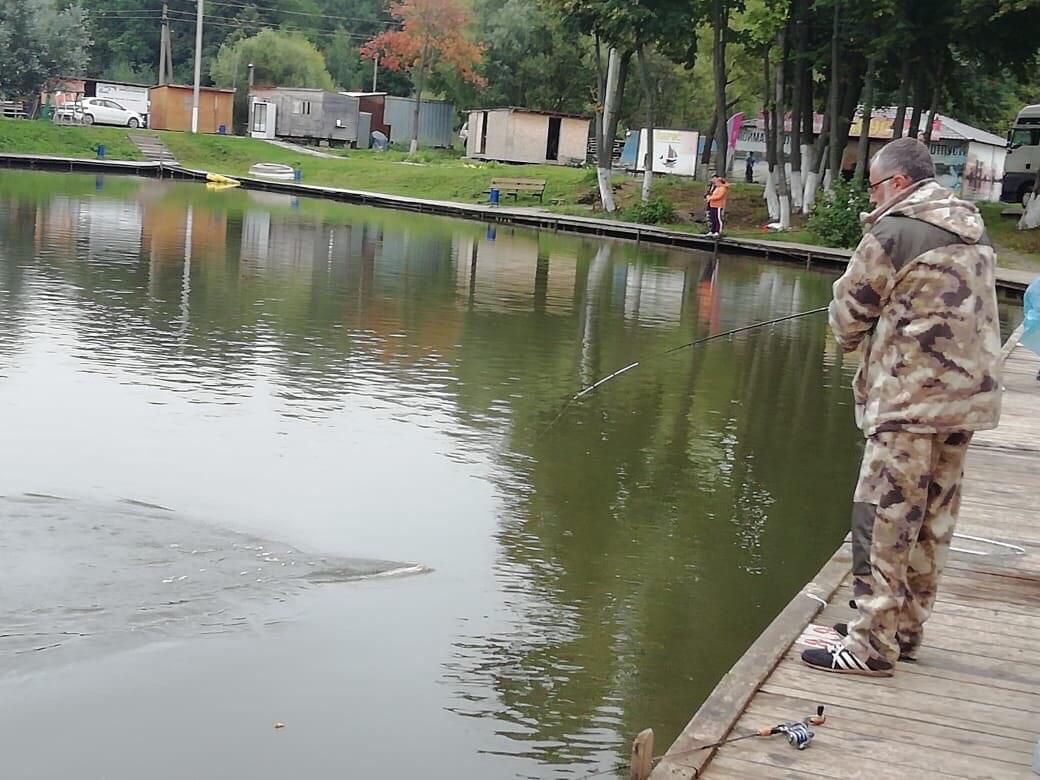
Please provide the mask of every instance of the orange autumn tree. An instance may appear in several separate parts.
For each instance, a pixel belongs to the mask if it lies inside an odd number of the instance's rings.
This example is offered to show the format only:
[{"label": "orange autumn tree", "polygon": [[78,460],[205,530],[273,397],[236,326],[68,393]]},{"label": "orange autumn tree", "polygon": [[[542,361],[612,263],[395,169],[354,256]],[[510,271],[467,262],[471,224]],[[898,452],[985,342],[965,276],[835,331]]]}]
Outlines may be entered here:
[{"label": "orange autumn tree", "polygon": [[459,0],[398,0],[390,5],[390,14],[401,23],[401,28],[383,32],[366,43],[361,49],[362,56],[372,59],[379,57],[381,64],[394,71],[406,70],[410,72],[415,92],[415,103],[410,154],[414,155],[418,147],[419,117],[423,91],[429,74],[435,67],[444,66],[452,69],[465,80],[477,86],[484,86],[485,81],[475,70],[482,57],[484,47],[467,39],[464,31],[468,28],[470,21],[468,10]]}]

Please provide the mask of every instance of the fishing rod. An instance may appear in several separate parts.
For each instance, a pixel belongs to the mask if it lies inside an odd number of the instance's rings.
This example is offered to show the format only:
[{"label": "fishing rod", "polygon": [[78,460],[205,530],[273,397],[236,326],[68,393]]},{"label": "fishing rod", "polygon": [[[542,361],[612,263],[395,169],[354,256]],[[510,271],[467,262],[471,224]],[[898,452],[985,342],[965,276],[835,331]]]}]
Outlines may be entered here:
[{"label": "fishing rod", "polygon": [[675,352],[739,333],[804,317],[828,311],[828,305],[818,308],[743,326],[719,333],[700,338],[690,342],[667,349],[642,361],[636,361],[625,366],[583,388],[567,400],[563,407],[542,433],[547,432],[564,414],[573,403],[590,394],[603,385],[629,371],[634,369],[647,362],[664,357]]}]

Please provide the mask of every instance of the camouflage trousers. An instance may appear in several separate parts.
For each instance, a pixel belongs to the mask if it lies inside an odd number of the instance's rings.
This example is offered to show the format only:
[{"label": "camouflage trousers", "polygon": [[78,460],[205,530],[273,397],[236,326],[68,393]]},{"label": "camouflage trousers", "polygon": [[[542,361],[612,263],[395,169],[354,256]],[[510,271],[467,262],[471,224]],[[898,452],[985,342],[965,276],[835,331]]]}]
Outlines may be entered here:
[{"label": "camouflage trousers", "polygon": [[969,432],[936,435],[887,432],[868,437],[854,498],[852,531],[854,591],[859,616],[850,623],[846,646],[861,659],[878,658],[893,664],[900,656],[912,658],[922,640],[922,625],[930,616],[956,524],[965,456],[973,434]]}]

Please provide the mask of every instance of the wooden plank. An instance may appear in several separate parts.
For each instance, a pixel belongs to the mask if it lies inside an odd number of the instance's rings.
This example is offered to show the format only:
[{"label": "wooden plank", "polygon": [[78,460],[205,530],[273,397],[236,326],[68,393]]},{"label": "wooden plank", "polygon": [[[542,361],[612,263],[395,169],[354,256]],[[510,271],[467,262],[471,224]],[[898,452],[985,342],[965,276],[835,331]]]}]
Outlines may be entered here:
[{"label": "wooden plank", "polygon": [[[794,771],[819,774],[828,777],[839,777],[845,780],[880,780],[884,778],[905,778],[909,776],[908,768],[890,760],[888,754],[890,747],[886,744],[884,752],[879,751],[876,743],[871,740],[841,740],[830,734],[824,736],[821,726],[820,735],[808,749],[798,751],[779,738],[747,740],[720,748],[719,757],[727,757],[781,767]],[[933,767],[928,773],[928,778],[978,778],[964,773],[951,774]],[[710,770],[703,776],[711,778]],[[922,771],[920,767],[915,767],[918,774]]]},{"label": "wooden plank", "polygon": [[[902,695],[873,696],[869,684],[863,685],[862,695],[852,697],[848,691],[836,692],[826,686],[819,688],[813,683],[813,694],[816,701],[827,707],[842,704],[870,712],[880,722],[908,723],[912,721],[924,721],[969,732],[986,734],[1035,743],[1035,732],[1026,728],[1014,728],[983,720],[961,719],[959,709],[949,710],[942,709],[943,700],[939,700],[927,706],[921,706],[934,697]],[[795,697],[806,695],[801,687],[784,686],[769,680],[762,687],[762,692]],[[830,679],[839,675],[825,675],[815,672],[818,678]]]},{"label": "wooden plank", "polygon": [[[907,663],[899,667],[900,673],[890,678],[879,680],[878,685],[886,689],[906,691],[933,696],[940,696],[953,700],[993,706],[1008,710],[1016,710],[1025,713],[1040,712],[1040,695],[1035,691],[998,688],[990,684],[968,681],[969,675],[961,675],[966,679],[958,679],[915,673],[916,664]],[[806,682],[804,675],[819,674],[804,666],[801,661],[792,657],[783,661],[774,674],[779,681],[787,680],[789,675],[799,677]]]},{"label": "wooden plank", "polygon": [[[950,776],[970,778],[1007,777],[1009,772],[1015,772],[1029,766],[1030,746],[1028,742],[1020,742],[1021,748],[1017,753],[1004,752],[1000,759],[972,752],[959,739],[944,739],[936,746],[925,734],[918,737],[916,724],[900,724],[869,722],[852,723],[847,721],[839,725],[827,724],[813,728],[815,738],[807,752],[821,745],[834,746],[847,752],[853,762],[853,755],[876,759],[882,756],[890,769],[893,765],[906,769],[914,769],[930,777],[933,771]],[[764,723],[776,722],[777,716],[773,709],[755,706],[748,713],[749,719],[762,719]],[[734,750],[731,755],[741,755],[740,750]]]},{"label": "wooden plank", "polygon": [[[876,737],[884,736],[896,741],[923,745],[956,753],[966,753],[1015,765],[1030,765],[1033,742],[1007,737],[968,731],[955,727],[919,720],[904,724],[905,728],[893,729],[887,718],[880,718],[873,712],[837,703],[828,707],[825,713],[827,722],[814,729],[820,737],[834,729],[844,732]],[[796,698],[761,692],[754,699],[746,712],[746,718],[753,720],[757,717],[767,723],[771,720],[783,720],[811,710],[815,706],[812,700],[805,698]]]},{"label": "wooden plank", "polygon": [[[829,701],[856,701],[863,705],[882,707],[901,712],[912,712],[949,725],[962,721],[965,728],[992,733],[1005,734],[1028,740],[1037,732],[1030,725],[1027,710],[983,702],[973,701],[929,691],[914,690],[912,686],[896,684],[903,678],[899,675],[888,678],[870,678],[870,682],[864,684],[864,679],[835,674],[825,674],[803,667],[804,671],[794,667],[803,663],[792,659],[791,665],[781,664],[762,688],[771,691],[811,690],[821,697],[820,704],[825,704]],[[898,681],[889,685],[881,684],[890,681]]]},{"label": "wooden plank", "polygon": [[[691,755],[687,751],[722,739],[730,730],[751,697],[822,605],[812,598],[799,595],[777,616],[717,686],[670,748],[651,776],[652,780],[693,777],[712,757],[714,750],[703,750]],[[851,563],[851,554],[848,545],[843,545],[803,590],[826,602],[848,574]],[[681,764],[669,757],[674,754],[683,754]]]},{"label": "wooden plank", "polygon": [[720,755],[709,765],[709,771],[701,776],[715,780],[809,780],[820,777],[835,777],[831,774],[821,775],[807,771],[804,767],[800,767],[796,770],[773,766],[767,763],[761,763]]}]

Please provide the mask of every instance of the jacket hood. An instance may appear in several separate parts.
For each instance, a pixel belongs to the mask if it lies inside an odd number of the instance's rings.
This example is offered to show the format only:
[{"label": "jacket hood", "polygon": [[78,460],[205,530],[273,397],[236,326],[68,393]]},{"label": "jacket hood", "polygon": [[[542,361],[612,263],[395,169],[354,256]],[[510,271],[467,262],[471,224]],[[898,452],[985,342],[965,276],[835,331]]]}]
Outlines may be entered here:
[{"label": "jacket hood", "polygon": [[976,244],[985,233],[984,221],[977,207],[972,203],[956,197],[953,192],[941,185],[932,178],[917,183],[880,206],[865,217],[864,222],[870,227],[885,216],[901,216],[920,220],[958,235],[965,243]]}]

